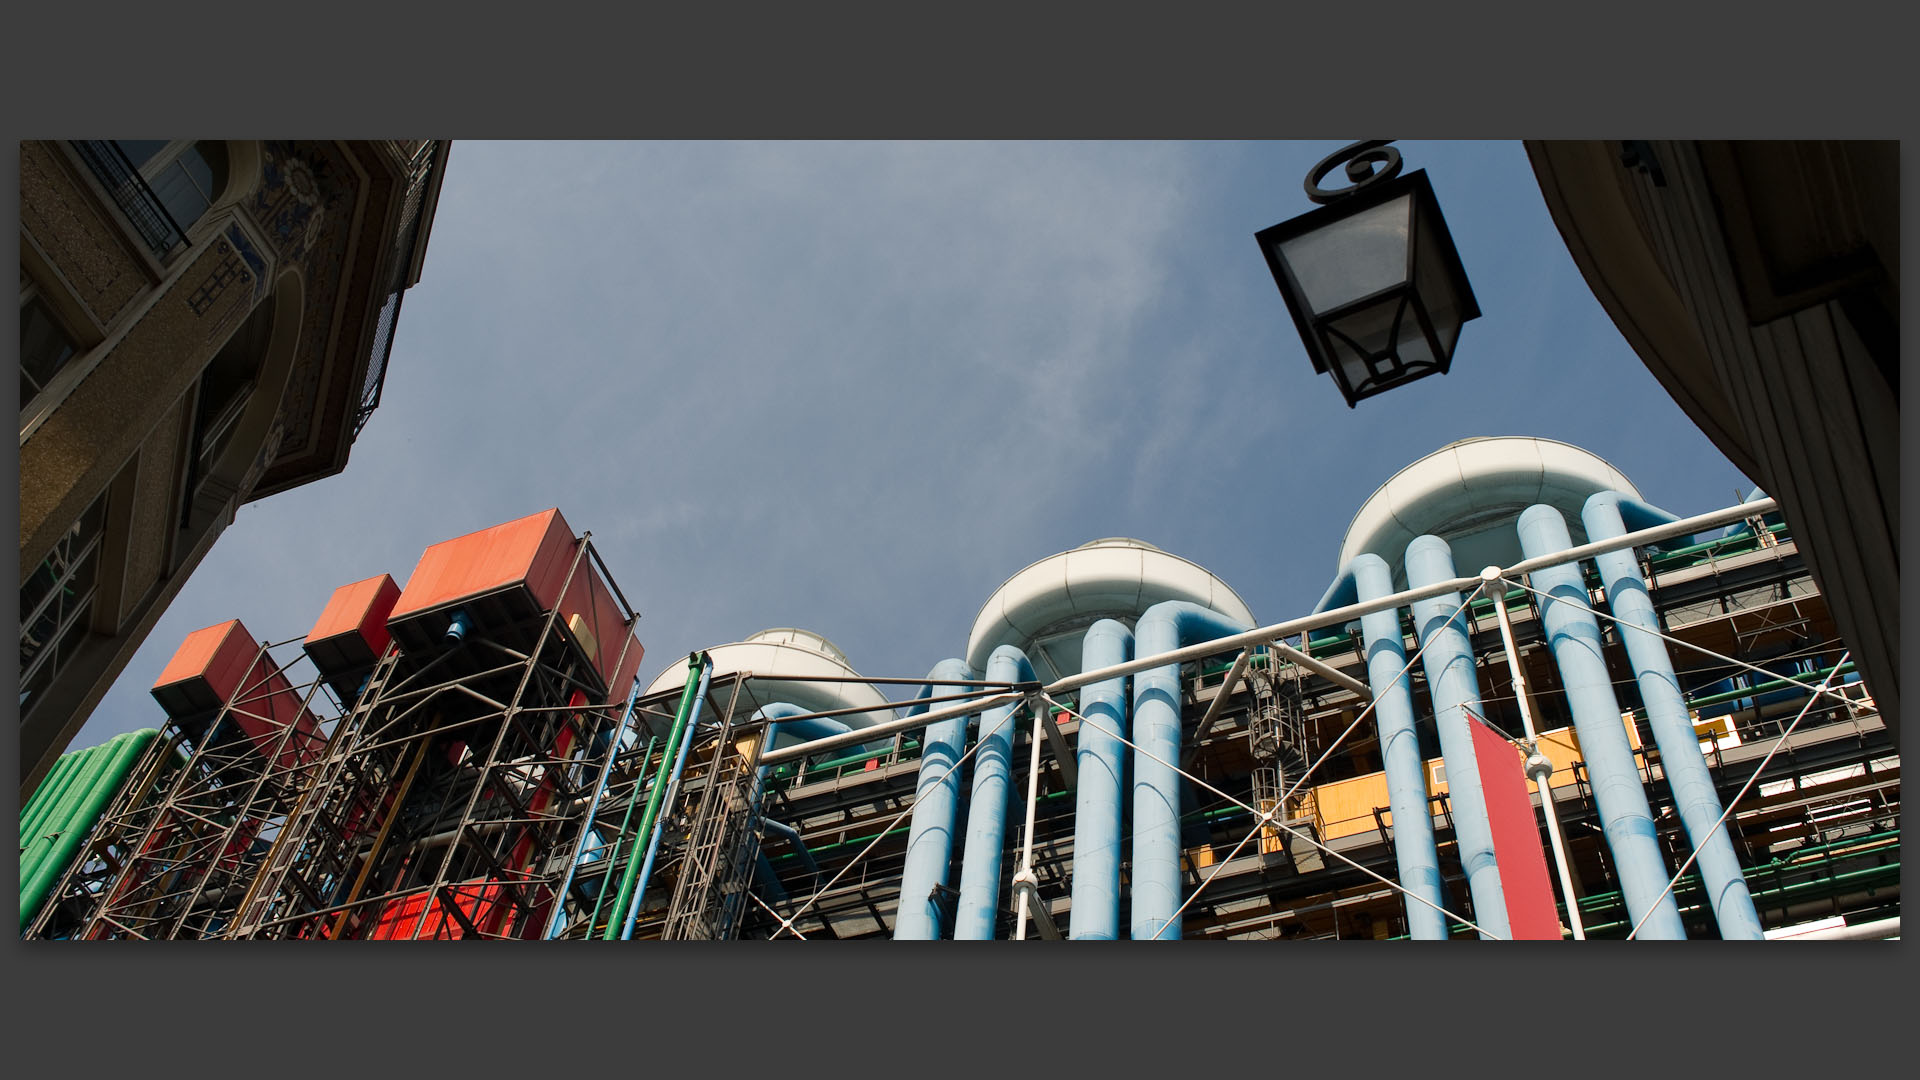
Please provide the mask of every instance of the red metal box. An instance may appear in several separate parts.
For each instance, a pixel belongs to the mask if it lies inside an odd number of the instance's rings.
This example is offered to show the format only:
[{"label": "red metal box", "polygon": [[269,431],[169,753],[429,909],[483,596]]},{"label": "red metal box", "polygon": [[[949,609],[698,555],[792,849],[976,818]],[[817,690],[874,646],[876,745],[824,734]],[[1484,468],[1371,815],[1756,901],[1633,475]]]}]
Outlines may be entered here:
[{"label": "red metal box", "polygon": [[402,592],[391,575],[383,575],[342,586],[335,590],[303,644],[303,648],[322,674],[330,676],[369,669],[385,651],[391,639],[386,623]]},{"label": "red metal box", "polygon": [[189,633],[150,692],[175,721],[188,721],[209,717],[224,705],[231,704],[231,718],[263,754],[272,753],[285,727],[295,728],[273,763],[279,768],[290,768],[318,757],[326,739],[276,663],[237,619]]},{"label": "red metal box", "polygon": [[506,633],[508,624],[525,623],[559,607],[561,632],[585,655],[609,690],[609,700],[623,699],[637,672],[644,649],[634,640],[621,658],[622,641],[631,637],[623,612],[594,566],[585,560],[574,570],[572,584],[561,594],[579,542],[559,511],[552,509],[430,546],[417,564],[388,619],[388,628],[403,648],[430,648],[444,632],[455,611],[465,611],[480,633]]}]

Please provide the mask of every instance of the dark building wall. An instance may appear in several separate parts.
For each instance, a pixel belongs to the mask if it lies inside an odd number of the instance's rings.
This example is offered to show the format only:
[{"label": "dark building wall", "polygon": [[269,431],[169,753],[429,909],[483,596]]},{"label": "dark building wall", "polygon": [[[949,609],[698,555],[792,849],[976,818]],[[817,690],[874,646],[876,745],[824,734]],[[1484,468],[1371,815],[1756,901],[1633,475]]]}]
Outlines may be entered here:
[{"label": "dark building wall", "polygon": [[56,759],[241,503],[341,471],[383,372],[392,321],[381,327],[382,306],[417,278],[448,146],[443,142],[232,141],[191,145],[219,164],[209,201],[173,234],[155,224],[154,205],[165,176],[129,177],[111,144],[31,141],[21,143],[21,272],[24,333],[27,305],[71,347],[56,369],[23,369],[20,444],[22,627],[21,777],[23,798]]}]

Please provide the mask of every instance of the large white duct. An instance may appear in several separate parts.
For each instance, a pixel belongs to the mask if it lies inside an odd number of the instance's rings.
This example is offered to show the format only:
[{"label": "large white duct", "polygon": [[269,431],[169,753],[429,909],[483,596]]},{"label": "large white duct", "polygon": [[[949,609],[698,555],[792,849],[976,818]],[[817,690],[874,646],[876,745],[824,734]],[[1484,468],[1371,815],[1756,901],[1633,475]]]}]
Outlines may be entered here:
[{"label": "large white duct", "polygon": [[1186,600],[1252,626],[1256,623],[1247,605],[1231,587],[1200,565],[1133,538],[1105,538],[1036,562],[1012,576],[988,598],[977,616],[968,643],[966,663],[982,672],[995,648],[1011,644],[1028,655],[1041,679],[1049,681],[1081,671],[1081,642],[1089,625],[1102,618],[1116,618],[1131,627],[1141,612],[1165,600]]},{"label": "large white duct", "polygon": [[1639,499],[1638,490],[1621,471],[1588,450],[1551,439],[1511,436],[1471,438],[1455,442],[1405,467],[1388,480],[1360,507],[1347,531],[1336,565],[1345,567],[1363,551],[1378,555],[1392,567],[1396,589],[1407,589],[1404,553],[1416,536],[1432,534],[1448,542],[1456,568],[1468,574],[1488,565],[1510,566],[1523,558],[1513,523],[1529,506],[1544,504],[1560,510],[1571,526],[1575,545],[1589,540],[1578,521],[1587,497],[1611,489]]},{"label": "large white duct", "polygon": [[[713,680],[742,671],[756,675],[815,676],[826,678],[858,678],[844,653],[824,636],[802,628],[775,628],[755,633],[743,641],[706,649],[713,662]],[[838,717],[851,728],[863,728],[894,718],[881,690],[866,683],[791,681],[748,684],[753,698],[742,699],[737,718],[744,719],[755,709],[773,702],[786,702],[811,712],[866,706],[874,710]],[[684,687],[689,668],[684,656],[658,676],[647,689],[647,695]],[[716,691],[710,705],[717,708],[725,706],[726,692]]]}]

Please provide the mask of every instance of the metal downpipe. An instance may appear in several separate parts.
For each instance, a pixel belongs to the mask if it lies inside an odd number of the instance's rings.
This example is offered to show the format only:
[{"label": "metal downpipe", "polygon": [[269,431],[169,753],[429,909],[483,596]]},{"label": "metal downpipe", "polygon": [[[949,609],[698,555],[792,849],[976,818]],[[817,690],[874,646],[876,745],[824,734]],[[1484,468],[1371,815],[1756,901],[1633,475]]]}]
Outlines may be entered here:
[{"label": "metal downpipe", "polygon": [[[993,940],[997,923],[999,883],[1005,845],[1007,808],[1013,791],[1011,762],[1016,728],[1012,718],[1021,703],[1013,702],[986,711],[980,715],[978,746],[974,762],[974,779],[969,807],[954,930],[955,940]],[[1013,683],[1038,681],[1024,652],[1013,645],[1001,645],[991,653],[985,677],[989,681]]]},{"label": "metal downpipe", "polygon": [[[928,726],[923,733],[921,756],[893,939],[898,940],[937,940],[941,935],[941,917],[933,896],[948,883],[960,781],[956,765],[966,749],[968,716],[956,716]],[[937,664],[928,675],[929,680],[970,681],[978,677],[961,659],[946,659]],[[908,717],[928,711],[929,706],[918,703],[907,710]],[[920,697],[933,696],[933,687],[924,687]]]},{"label": "metal downpipe", "polygon": [[[1665,641],[1658,637],[1659,621],[1632,549],[1625,549],[1595,556],[1612,613],[1620,622],[1619,636],[1626,649],[1659,753],[1661,766],[1687,835],[1698,853],[1697,863],[1722,939],[1763,940],[1764,932],[1728,832],[1713,829],[1723,810],[1694,730]],[[1626,515],[1634,515],[1637,528],[1678,520],[1672,515],[1617,492],[1599,492],[1587,500],[1581,516],[1590,540],[1610,539],[1627,533]]]},{"label": "metal downpipe", "polygon": [[[1452,592],[1412,603],[1414,620],[1424,647],[1423,666],[1433,703],[1435,724],[1446,772],[1448,799],[1457,847],[1472,899],[1474,920],[1490,933],[1505,938],[1511,934],[1493,840],[1465,705],[1481,701],[1472,652],[1459,594]],[[1456,576],[1450,546],[1436,535],[1423,535],[1410,542],[1404,554],[1410,588],[1452,580]]]},{"label": "metal downpipe", "polygon": [[596,783],[583,820],[586,824],[577,843],[563,883],[556,893],[555,910],[545,936],[548,941],[557,938],[565,925],[567,900],[578,868],[588,860],[586,847],[588,839],[593,835],[592,824],[613,771],[614,762],[619,756],[620,745],[625,735],[641,690],[636,680],[617,726],[609,737],[607,751],[608,757]]},{"label": "metal downpipe", "polygon": [[[1180,664],[1174,663],[1142,671],[1134,677],[1132,722],[1137,749],[1134,761],[1134,832],[1133,837],[1131,935],[1134,940],[1177,940],[1181,936],[1182,920],[1176,917],[1182,894],[1180,828],[1181,777],[1176,768],[1181,753]],[[1138,618],[1135,633],[1136,654],[1152,655],[1247,631],[1250,627],[1190,601],[1167,600],[1154,605]]]},{"label": "metal downpipe", "polygon": [[[636,847],[645,840],[646,853],[635,880],[630,856],[628,878],[622,885],[622,897],[627,899],[619,940],[630,940],[656,857],[661,833],[661,812],[669,791],[677,787],[703,706],[712,671],[712,663],[708,654],[702,653],[697,657],[698,680],[691,702],[683,698],[684,709],[677,719],[661,764],[662,773],[657,775],[636,840]],[[668,755],[674,757],[670,775],[665,773]],[[673,741],[678,740],[677,756],[673,755]],[[611,937],[613,925],[610,921],[607,932]]]},{"label": "metal downpipe", "polygon": [[[1636,925],[1652,911],[1639,935],[1654,939],[1684,940],[1684,926],[1671,894],[1663,896],[1668,877],[1649,806],[1606,667],[1598,622],[1586,606],[1590,599],[1578,562],[1534,570],[1529,577],[1537,591],[1542,627],[1556,661],[1603,826],[1630,915]],[[1540,503],[1519,515],[1518,529],[1524,557],[1531,558],[1572,547],[1565,521],[1557,509]]]},{"label": "metal downpipe", "polygon": [[[1078,772],[1072,877],[1071,940],[1115,940],[1118,935],[1122,833],[1127,752],[1122,740],[1128,733],[1128,675],[1088,685],[1080,692],[1079,711],[1084,718],[1078,728],[1076,757]],[[1102,619],[1092,624],[1083,638],[1081,667],[1089,670],[1126,662],[1134,657],[1134,633],[1117,620]]]},{"label": "metal downpipe", "polygon": [[[1405,673],[1407,662],[1398,609],[1370,613],[1361,618],[1369,681],[1375,697],[1374,713],[1393,822],[1392,833],[1401,886],[1435,906],[1404,900],[1410,936],[1416,940],[1446,940],[1450,935],[1445,914],[1447,899],[1439,865],[1425,774],[1424,756],[1420,751],[1411,694]],[[1393,593],[1393,574],[1387,563],[1377,555],[1362,553],[1348,564],[1359,602],[1375,600]]]}]

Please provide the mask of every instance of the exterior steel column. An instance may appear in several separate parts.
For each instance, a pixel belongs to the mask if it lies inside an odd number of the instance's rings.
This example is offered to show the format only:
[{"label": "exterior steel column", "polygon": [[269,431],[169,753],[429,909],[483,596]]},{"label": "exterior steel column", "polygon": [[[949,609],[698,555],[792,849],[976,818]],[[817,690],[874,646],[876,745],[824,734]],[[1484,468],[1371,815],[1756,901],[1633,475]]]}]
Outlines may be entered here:
[{"label": "exterior steel column", "polygon": [[[1422,755],[1419,748],[1410,690],[1403,670],[1407,665],[1398,608],[1363,615],[1361,623],[1366,650],[1369,683],[1375,696],[1374,713],[1387,784],[1398,873],[1402,887],[1443,909],[1447,902],[1438,861]],[[1391,569],[1381,557],[1363,552],[1348,564],[1360,603],[1390,595],[1394,590]],[[1416,940],[1447,940],[1447,919],[1439,910],[1409,899],[1405,902],[1410,936]]]},{"label": "exterior steel column", "polygon": [[[960,779],[956,765],[966,749],[968,717],[958,716],[929,725],[923,733],[921,757],[894,932],[895,940],[935,940],[941,936],[941,918],[933,897],[937,889],[946,886],[951,859]],[[961,659],[945,659],[929,672],[929,680],[970,681],[978,677]],[[909,717],[928,710],[928,705],[918,704],[908,710]],[[928,687],[925,694],[932,697],[933,687]]]},{"label": "exterior steel column", "polygon": [[[1543,629],[1556,660],[1590,778],[1608,847],[1612,853],[1631,920],[1637,924],[1650,910],[1655,914],[1645,923],[1640,936],[1656,939],[1685,939],[1684,927],[1671,895],[1662,895],[1668,880],[1651,813],[1605,663],[1598,623],[1587,607],[1589,597],[1578,562],[1532,571],[1532,584],[1543,596],[1538,597]],[[1551,554],[1573,546],[1560,511],[1541,503],[1520,514],[1518,525],[1523,554],[1528,558]]]},{"label": "exterior steel column", "polygon": [[[1728,832],[1713,829],[1723,810],[1695,733],[1665,642],[1657,635],[1659,621],[1632,549],[1596,555],[1611,612],[1620,622],[1619,634],[1628,654],[1659,753],[1662,770],[1687,833],[1698,853],[1696,861],[1723,939],[1760,940],[1765,936]],[[1636,528],[1672,522],[1674,516],[1615,492],[1601,492],[1588,499],[1581,514],[1590,540],[1612,539],[1629,531],[1624,515],[1634,514]]]},{"label": "exterior steel column", "polygon": [[[1007,811],[1012,791],[1011,761],[1016,728],[1012,717],[1020,703],[1016,701],[990,709],[981,715],[959,890],[954,933],[955,940],[993,940],[996,931],[1000,877],[1005,845]],[[1013,645],[1001,645],[991,653],[985,677],[989,681],[1010,683],[1038,681],[1024,652]]]},{"label": "exterior steel column", "polygon": [[[1180,664],[1176,662],[1142,671],[1134,679],[1133,725],[1135,732],[1134,829],[1132,875],[1132,937],[1136,940],[1178,940],[1182,921],[1174,916],[1182,900],[1180,831],[1181,777],[1176,767],[1181,753]],[[1148,656],[1246,631],[1250,628],[1193,602],[1169,600],[1150,607],[1137,621],[1136,653]]]},{"label": "exterior steel column", "polygon": [[[1464,705],[1481,700],[1469,637],[1459,594],[1453,592],[1413,603],[1412,612],[1424,646],[1423,665],[1435,712],[1435,723],[1446,770],[1448,798],[1458,851],[1472,897],[1474,921],[1490,933],[1503,938],[1511,934],[1479,772]],[[1450,546],[1436,535],[1422,535],[1408,545],[1405,558],[1409,585],[1414,589],[1456,578]]]},{"label": "exterior steel column", "polygon": [[[1118,937],[1120,873],[1126,752],[1122,740],[1128,733],[1127,675],[1088,685],[1081,691],[1078,708],[1083,718],[1077,736],[1078,779],[1074,838],[1070,940],[1112,940]],[[1134,633],[1117,620],[1101,619],[1090,626],[1083,640],[1081,667],[1085,671],[1122,663],[1134,658]]]}]

